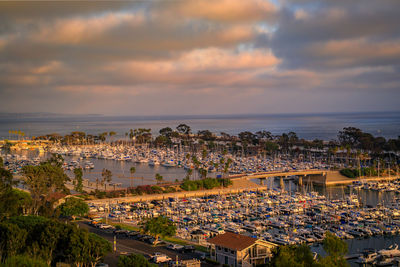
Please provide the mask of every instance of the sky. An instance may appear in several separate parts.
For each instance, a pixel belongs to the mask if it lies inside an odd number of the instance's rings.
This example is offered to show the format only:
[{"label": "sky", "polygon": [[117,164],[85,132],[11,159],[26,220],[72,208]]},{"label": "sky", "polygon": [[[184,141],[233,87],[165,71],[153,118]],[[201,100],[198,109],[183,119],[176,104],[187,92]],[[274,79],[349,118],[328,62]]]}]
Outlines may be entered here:
[{"label": "sky", "polygon": [[0,112],[46,112],[78,114],[133,115],[251,114],[384,111],[399,110],[400,82],[400,0],[169,0],[148,0],[141,1],[0,1]]}]

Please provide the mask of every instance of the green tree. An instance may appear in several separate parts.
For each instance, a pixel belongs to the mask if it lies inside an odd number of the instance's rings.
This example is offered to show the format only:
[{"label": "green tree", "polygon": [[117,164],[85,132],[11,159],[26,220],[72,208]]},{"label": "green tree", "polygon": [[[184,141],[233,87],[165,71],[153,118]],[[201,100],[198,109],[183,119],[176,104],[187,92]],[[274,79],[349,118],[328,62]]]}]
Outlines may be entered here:
[{"label": "green tree", "polygon": [[5,267],[17,267],[15,266],[22,267],[47,267],[49,266],[46,262],[41,259],[36,259],[26,255],[15,255],[17,256],[12,256],[6,259],[6,261],[1,265],[0,266]]},{"label": "green tree", "polygon": [[176,226],[168,217],[162,216],[158,216],[160,217],[153,218],[146,220],[143,224],[143,228],[145,232],[150,234],[154,236],[155,236],[157,240],[159,237],[174,236],[176,232]]},{"label": "green tree", "polygon": [[4,193],[11,190],[13,186],[17,185],[17,181],[13,180],[13,176],[11,172],[10,171],[3,168],[0,168],[0,194]]},{"label": "green tree", "polygon": [[180,124],[175,128],[177,129],[179,133],[187,135],[190,134],[191,130],[191,129],[188,125],[184,124]]},{"label": "green tree", "polygon": [[81,193],[83,192],[83,173],[81,168],[75,168],[74,171],[75,180],[74,181],[74,190]]},{"label": "green tree", "polygon": [[151,267],[156,266],[156,265],[149,263],[149,262],[143,255],[139,254],[132,254],[128,256],[120,256],[118,260],[117,267]]},{"label": "green tree", "polygon": [[48,158],[47,163],[52,164],[50,165],[56,166],[60,168],[62,168],[64,162],[64,158],[59,154],[55,154],[53,153],[49,159]]},{"label": "green tree", "polygon": [[51,207],[54,201],[53,197],[55,193],[60,193],[68,194],[69,192],[65,185],[66,181],[69,181],[69,179],[62,168],[56,165],[52,165],[50,162],[45,162],[40,165],[36,166],[25,166],[22,168],[22,172],[25,177],[24,183],[27,187],[31,194],[32,198],[32,209],[33,213],[37,215],[41,211],[43,212],[46,208]]},{"label": "green tree", "polygon": [[105,168],[103,168],[102,173],[102,183],[103,183],[105,187],[105,192],[106,190],[107,183],[111,182],[112,180],[112,172],[109,170]]},{"label": "green tree", "polygon": [[23,191],[19,189],[12,189],[0,194],[0,214],[8,217],[15,216],[23,214],[28,214],[30,211],[32,203],[32,199],[29,193]]},{"label": "green tree", "polygon": [[327,252],[328,256],[323,259],[322,262],[325,262],[328,266],[328,262],[334,264],[330,266],[336,266],[340,267],[344,266],[348,266],[348,264],[344,257],[348,250],[348,248],[347,243],[346,243],[342,240],[330,232],[328,231],[323,241],[323,247],[326,252]]},{"label": "green tree", "polygon": [[319,266],[315,261],[309,247],[305,244],[297,246],[281,246],[275,249],[273,253],[273,257],[271,261],[271,265],[275,267],[313,267]]},{"label": "green tree", "polygon": [[157,181],[157,183],[161,183],[163,180],[163,176],[162,176],[158,173],[155,174],[155,178]]},{"label": "green tree", "polygon": [[93,266],[95,266],[100,260],[104,258],[104,257],[107,253],[111,252],[112,248],[110,242],[109,242],[103,238],[93,233],[89,233],[89,238],[88,259],[88,263],[89,263]]},{"label": "green tree", "polygon": [[17,225],[6,222],[2,222],[0,225],[0,262],[3,262],[6,258],[17,255],[22,250],[25,245],[25,241],[27,236],[26,230],[19,228]]},{"label": "green tree", "polygon": [[[61,261],[69,263],[74,266],[95,266],[97,262],[101,260],[107,253],[111,251],[111,244],[106,240],[92,233],[90,233],[85,229],[80,229],[74,224],[62,223],[58,221],[38,216],[20,216],[11,218],[6,222],[17,227],[17,230],[23,229],[28,233],[24,242],[17,242],[23,246],[18,251],[27,255],[32,258],[40,258],[46,261],[50,265],[54,265],[56,261]],[[0,243],[4,240],[9,240],[0,235]]]},{"label": "green tree", "polygon": [[84,201],[81,199],[73,197],[66,199],[66,201],[59,206],[58,209],[60,211],[60,215],[62,216],[71,217],[75,220],[76,216],[84,216],[88,214],[89,210],[88,204]]},{"label": "green tree", "polygon": [[159,130],[160,135],[161,135],[169,139],[171,136],[173,131],[172,130],[170,127],[166,127]]}]

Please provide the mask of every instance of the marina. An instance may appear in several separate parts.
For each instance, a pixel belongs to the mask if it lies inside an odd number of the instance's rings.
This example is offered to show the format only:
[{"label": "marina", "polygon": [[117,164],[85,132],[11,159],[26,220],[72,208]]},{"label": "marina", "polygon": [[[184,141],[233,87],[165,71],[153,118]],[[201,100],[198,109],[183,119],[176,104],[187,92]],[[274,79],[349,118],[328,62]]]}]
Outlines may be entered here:
[{"label": "marina", "polygon": [[346,239],[349,246],[349,260],[352,264],[363,259],[361,253],[364,247],[372,247],[383,255],[382,249],[399,241],[400,225],[399,200],[397,196],[389,203],[375,207],[361,207],[356,195],[348,195],[343,199],[329,200],[315,192],[308,193],[304,195],[297,193],[282,193],[279,189],[262,191],[252,191],[232,194],[185,198],[170,198],[163,200],[156,200],[145,202],[110,204],[106,202],[102,204],[90,204],[91,212],[118,222],[136,225],[145,218],[163,215],[170,217],[178,226],[177,237],[207,246],[207,239],[225,231],[238,233],[258,238],[281,245],[308,243],[314,252],[322,253],[320,244],[326,231],[330,231],[342,239]]}]

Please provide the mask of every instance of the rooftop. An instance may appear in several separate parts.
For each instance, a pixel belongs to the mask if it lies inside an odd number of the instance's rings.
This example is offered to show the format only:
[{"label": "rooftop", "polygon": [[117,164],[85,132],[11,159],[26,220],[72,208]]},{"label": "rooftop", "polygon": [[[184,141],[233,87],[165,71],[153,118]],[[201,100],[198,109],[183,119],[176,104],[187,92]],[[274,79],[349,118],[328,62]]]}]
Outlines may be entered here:
[{"label": "rooftop", "polygon": [[222,247],[227,248],[238,251],[240,251],[254,244],[257,240],[258,239],[254,238],[234,233],[230,232],[226,232],[223,234],[221,234],[214,237],[208,240],[209,243],[217,245]]}]

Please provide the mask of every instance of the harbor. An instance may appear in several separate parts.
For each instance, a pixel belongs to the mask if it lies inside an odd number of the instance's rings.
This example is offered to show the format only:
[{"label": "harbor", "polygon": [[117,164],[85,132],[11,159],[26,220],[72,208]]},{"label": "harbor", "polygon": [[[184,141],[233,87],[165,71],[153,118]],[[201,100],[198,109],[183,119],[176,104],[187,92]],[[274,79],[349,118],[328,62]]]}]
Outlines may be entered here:
[{"label": "harbor", "polygon": [[[269,189],[261,188],[257,191],[249,191],[233,193],[216,192],[212,195],[201,197],[188,196],[184,198],[170,197],[158,200],[148,200],[144,199],[140,202],[103,202],[89,201],[91,212],[99,216],[106,217],[111,221],[121,222],[137,226],[143,219],[164,215],[172,219],[178,226],[177,237],[207,246],[207,239],[227,231],[259,238],[280,245],[307,243],[311,246],[312,250],[323,254],[320,245],[326,231],[330,231],[342,239],[346,239],[349,246],[349,255],[357,255],[356,259],[348,259],[353,264],[363,259],[361,254],[366,245],[374,248],[376,252],[396,243],[399,239],[400,225],[399,198],[395,196],[390,202],[374,207],[363,207],[357,196],[352,194],[340,199],[330,200],[316,192],[311,192],[303,195],[299,193],[284,193],[278,189]],[[380,240],[378,244],[373,240]]]}]

